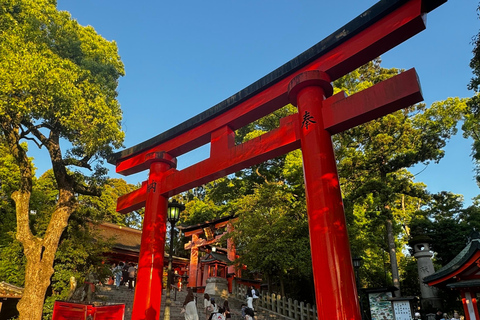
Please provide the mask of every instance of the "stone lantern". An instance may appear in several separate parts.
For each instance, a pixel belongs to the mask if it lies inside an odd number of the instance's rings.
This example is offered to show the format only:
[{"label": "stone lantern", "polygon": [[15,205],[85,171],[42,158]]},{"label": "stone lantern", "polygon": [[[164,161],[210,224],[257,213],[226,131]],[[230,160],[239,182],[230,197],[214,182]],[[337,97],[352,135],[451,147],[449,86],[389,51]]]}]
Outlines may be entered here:
[{"label": "stone lantern", "polygon": [[421,304],[423,310],[433,310],[431,309],[441,310],[441,300],[438,296],[437,288],[429,286],[423,282],[423,279],[435,272],[432,260],[433,253],[430,249],[430,245],[429,244],[431,240],[428,236],[418,236],[409,241],[409,245],[414,249],[414,256],[417,260],[417,265],[419,278],[419,282],[421,294]]}]

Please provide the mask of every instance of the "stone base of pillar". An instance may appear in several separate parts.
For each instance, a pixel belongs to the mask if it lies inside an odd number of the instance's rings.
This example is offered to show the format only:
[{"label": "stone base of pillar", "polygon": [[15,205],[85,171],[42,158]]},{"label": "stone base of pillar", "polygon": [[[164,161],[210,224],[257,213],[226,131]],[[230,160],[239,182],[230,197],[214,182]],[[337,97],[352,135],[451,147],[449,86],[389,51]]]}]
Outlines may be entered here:
[{"label": "stone base of pillar", "polygon": [[206,280],[206,282],[205,293],[209,294],[211,296],[221,297],[223,299],[227,299],[229,294],[228,289],[228,283],[227,279],[215,277],[213,277]]},{"label": "stone base of pillar", "polygon": [[443,301],[439,298],[422,298],[421,301],[421,306],[423,310],[436,310],[434,311],[442,310],[443,312],[442,302]]}]

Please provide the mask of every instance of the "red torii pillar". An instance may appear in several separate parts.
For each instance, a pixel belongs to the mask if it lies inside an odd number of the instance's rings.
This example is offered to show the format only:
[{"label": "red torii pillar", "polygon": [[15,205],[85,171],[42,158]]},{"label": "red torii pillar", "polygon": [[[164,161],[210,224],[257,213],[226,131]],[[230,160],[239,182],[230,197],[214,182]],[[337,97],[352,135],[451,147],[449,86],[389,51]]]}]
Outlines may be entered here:
[{"label": "red torii pillar", "polygon": [[[322,106],[324,100],[332,95],[333,89],[330,83],[330,79],[326,73],[315,70],[305,72],[295,77],[289,85],[289,93],[292,104],[298,107],[298,120],[301,124],[300,136],[303,159],[304,174],[313,271],[316,296],[322,298],[317,300],[317,309],[322,310],[331,306],[335,306],[336,319],[361,319],[357,299],[352,299],[344,294],[343,290],[351,290],[356,293],[355,280],[351,260],[351,255],[340,187],[330,133],[324,129]],[[331,290],[329,295],[321,295],[321,287],[327,287]]]},{"label": "red torii pillar", "polygon": [[[157,320],[160,312],[161,273],[159,259],[163,259],[163,247],[165,239],[165,217],[168,197],[302,147],[308,212],[318,318],[360,319],[358,299],[353,273],[342,202],[330,135],[334,134],[421,101],[422,97],[416,74],[412,69],[349,97],[342,93],[329,97],[332,88],[329,83],[387,51],[425,28],[424,15],[446,0],[391,0],[380,2],[324,40],[288,63],[211,109],[172,129],[139,145],[116,154],[109,162],[116,164],[117,173],[128,174],[150,169],[150,179],[139,189],[118,199],[117,212],[128,212],[146,206],[146,213],[140,258],[141,264],[135,296],[132,320]],[[234,131],[288,104],[290,98],[298,107],[299,113],[281,119],[280,127],[240,145],[235,145]],[[212,144],[209,158],[180,171],[174,168],[175,157],[208,143]],[[153,157],[161,163],[152,162],[152,154],[160,156]]]},{"label": "red torii pillar", "polygon": [[160,315],[160,309],[162,290],[163,265],[166,228],[166,220],[168,203],[168,199],[160,194],[159,185],[162,183],[165,173],[169,170],[176,167],[176,159],[163,152],[149,153],[146,157],[147,163],[150,163],[150,172],[147,184],[147,192],[140,250],[136,285],[135,289],[134,304],[137,307],[132,310],[132,319],[158,319]]}]

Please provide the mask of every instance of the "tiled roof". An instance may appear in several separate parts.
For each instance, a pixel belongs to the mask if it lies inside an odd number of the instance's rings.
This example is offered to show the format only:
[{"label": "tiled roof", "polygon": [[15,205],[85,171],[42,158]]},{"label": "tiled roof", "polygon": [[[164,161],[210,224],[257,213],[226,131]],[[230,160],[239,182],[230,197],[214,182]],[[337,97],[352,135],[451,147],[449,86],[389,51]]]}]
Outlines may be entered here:
[{"label": "tiled roof", "polygon": [[0,298],[16,298],[20,299],[21,298],[23,294],[24,288],[18,287],[16,286],[2,281],[1,283],[0,281]]},{"label": "tiled roof", "polygon": [[105,240],[114,239],[114,243],[113,248],[118,249],[126,250],[138,253],[140,252],[141,239],[142,231],[135,229],[110,223],[101,223],[103,224],[96,225],[95,228],[99,233],[100,236]]},{"label": "tiled roof", "polygon": [[231,263],[231,262],[227,257],[225,254],[223,254],[215,252],[211,252],[201,261],[203,262],[207,262],[218,261],[227,263]]},{"label": "tiled roof", "polygon": [[446,284],[447,288],[461,288],[476,287],[480,287],[480,279],[473,279],[471,280],[459,281],[454,283]]},{"label": "tiled roof", "polygon": [[443,278],[449,274],[454,272],[465,264],[480,248],[480,239],[473,239],[458,255],[447,264],[436,272],[435,273],[424,278],[423,281],[425,283],[431,282]]},{"label": "tiled roof", "polygon": [[[129,251],[138,256],[140,252],[142,231],[140,230],[105,222],[94,226],[94,227],[98,232],[100,237],[105,240],[114,239],[113,249],[119,251]],[[184,264],[188,263],[189,259],[180,257],[173,256],[174,261],[181,262],[182,260]],[[168,252],[165,251],[163,256],[168,257]]]}]

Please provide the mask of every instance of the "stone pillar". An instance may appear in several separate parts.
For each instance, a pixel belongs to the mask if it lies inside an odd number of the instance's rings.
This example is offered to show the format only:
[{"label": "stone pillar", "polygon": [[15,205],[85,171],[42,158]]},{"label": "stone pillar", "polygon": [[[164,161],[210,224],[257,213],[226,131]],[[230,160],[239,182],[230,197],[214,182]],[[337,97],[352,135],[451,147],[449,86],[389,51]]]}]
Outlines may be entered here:
[{"label": "stone pillar", "polygon": [[422,298],[421,302],[423,310],[433,309],[442,310],[441,300],[438,298],[438,294],[437,288],[428,285],[423,282],[423,279],[427,276],[431,275],[435,272],[432,260],[431,259],[433,254],[430,250],[429,245],[427,241],[423,241],[421,242],[413,243],[409,244],[414,248],[414,256],[417,260],[417,264],[421,294]]}]

